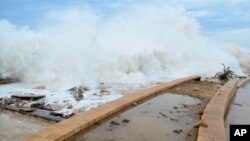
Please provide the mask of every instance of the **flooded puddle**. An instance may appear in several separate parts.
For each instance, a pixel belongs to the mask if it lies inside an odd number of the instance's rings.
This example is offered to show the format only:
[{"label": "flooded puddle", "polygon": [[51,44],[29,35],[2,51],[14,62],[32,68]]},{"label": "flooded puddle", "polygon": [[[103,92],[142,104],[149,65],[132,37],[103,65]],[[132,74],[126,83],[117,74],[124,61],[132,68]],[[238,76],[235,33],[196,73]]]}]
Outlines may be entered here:
[{"label": "flooded puddle", "polygon": [[30,118],[24,115],[22,115],[18,113],[8,112],[1,110],[0,113],[0,140],[3,141],[18,141],[22,140],[23,137],[41,129],[48,126],[52,124],[53,123],[49,123],[40,119],[34,118]]},{"label": "flooded puddle", "polygon": [[200,100],[187,96],[178,95],[172,94],[162,94],[134,107],[129,109],[123,113],[119,114],[108,120],[107,120],[86,132],[84,133],[80,133],[69,140],[84,141],[129,141],[133,140],[138,141],[166,140],[170,140],[181,141],[185,140],[188,131],[192,129],[194,124],[198,119],[192,118],[188,113],[188,105],[195,105],[201,102]]},{"label": "flooded puddle", "polygon": [[229,130],[230,124],[250,124],[250,102],[249,104],[250,98],[250,83],[247,84],[247,85],[242,88],[239,88],[237,92],[235,97],[232,102],[231,105],[226,121],[226,132],[228,140],[229,140]]}]

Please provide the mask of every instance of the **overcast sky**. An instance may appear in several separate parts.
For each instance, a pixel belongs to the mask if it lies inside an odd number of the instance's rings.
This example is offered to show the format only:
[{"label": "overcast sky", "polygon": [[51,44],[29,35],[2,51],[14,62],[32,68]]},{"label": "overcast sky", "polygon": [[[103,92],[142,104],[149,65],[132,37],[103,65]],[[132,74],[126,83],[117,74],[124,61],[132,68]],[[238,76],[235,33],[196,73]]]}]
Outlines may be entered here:
[{"label": "overcast sky", "polygon": [[214,38],[219,38],[222,40],[228,40],[233,41],[244,46],[250,46],[250,42],[248,39],[250,36],[250,0],[0,0],[0,20],[5,19],[9,21],[14,24],[21,25],[28,25],[32,27],[40,23],[42,17],[49,12],[62,9],[76,7],[88,7],[94,9],[103,13],[107,16],[116,12],[120,10],[123,10],[133,5],[147,4],[154,5],[166,4],[182,6],[188,11],[188,14],[196,18],[200,24],[204,33]]}]

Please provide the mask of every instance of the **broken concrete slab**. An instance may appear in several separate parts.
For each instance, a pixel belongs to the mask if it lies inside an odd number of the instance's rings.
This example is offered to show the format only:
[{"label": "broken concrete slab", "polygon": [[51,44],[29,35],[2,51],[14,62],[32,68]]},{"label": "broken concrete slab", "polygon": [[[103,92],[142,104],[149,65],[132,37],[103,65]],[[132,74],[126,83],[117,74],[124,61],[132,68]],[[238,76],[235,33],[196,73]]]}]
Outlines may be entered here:
[{"label": "broken concrete slab", "polygon": [[33,112],[35,109],[34,108],[24,107],[23,108],[19,108],[20,111],[29,112]]},{"label": "broken concrete slab", "polygon": [[100,96],[105,96],[111,94],[109,93],[111,92],[106,89],[101,89],[100,92]]},{"label": "broken concrete slab", "polygon": [[31,103],[30,106],[31,108],[44,109],[45,107],[45,103],[43,102],[33,102],[35,103]]},{"label": "broken concrete slab", "polygon": [[38,95],[30,93],[25,93],[23,94],[15,94],[11,95],[11,98],[16,98],[24,100],[37,100],[43,98],[47,97],[45,96],[47,95]]},{"label": "broken concrete slab", "polygon": [[50,104],[46,105],[46,109],[54,111],[58,111],[61,110],[67,106],[69,106],[67,104],[63,105],[58,104],[54,103],[56,104]]},{"label": "broken concrete slab", "polygon": [[74,87],[68,90],[69,91],[73,91],[71,93],[74,97],[76,101],[79,101],[83,99],[84,98],[83,93],[86,93],[84,92],[88,90],[88,89],[84,87],[80,87],[76,88],[78,87]]}]

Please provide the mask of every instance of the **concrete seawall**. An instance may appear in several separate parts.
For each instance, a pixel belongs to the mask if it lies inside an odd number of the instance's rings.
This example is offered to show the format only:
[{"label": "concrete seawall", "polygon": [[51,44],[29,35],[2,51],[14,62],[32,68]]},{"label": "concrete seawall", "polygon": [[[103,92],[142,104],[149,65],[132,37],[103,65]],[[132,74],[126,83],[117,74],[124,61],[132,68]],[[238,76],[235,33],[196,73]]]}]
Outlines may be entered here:
[{"label": "concrete seawall", "polygon": [[207,127],[200,126],[199,128],[197,141],[226,141],[226,138],[224,121],[227,114],[228,106],[230,103],[237,90],[237,80],[231,80],[225,84],[213,97],[209,102],[206,107],[203,113],[201,120],[205,123],[206,123]]}]

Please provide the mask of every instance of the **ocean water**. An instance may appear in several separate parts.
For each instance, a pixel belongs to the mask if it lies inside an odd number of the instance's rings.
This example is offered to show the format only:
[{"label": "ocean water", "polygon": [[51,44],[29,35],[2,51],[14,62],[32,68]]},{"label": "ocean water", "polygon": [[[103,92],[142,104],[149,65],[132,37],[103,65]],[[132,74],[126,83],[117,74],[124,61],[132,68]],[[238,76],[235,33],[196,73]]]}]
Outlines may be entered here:
[{"label": "ocean water", "polygon": [[214,76],[216,72],[222,71],[222,63],[231,68],[237,75],[245,75],[250,69],[250,63],[249,50],[242,48],[239,46],[213,40],[203,35],[202,28],[194,17],[187,16],[187,12],[184,8],[165,5],[157,6],[140,5],[134,7],[129,10],[120,11],[108,16],[92,9],[78,8],[63,9],[49,13],[46,19],[40,22],[45,24],[37,25],[34,29],[28,26],[20,26],[5,19],[0,20],[0,72],[2,77],[11,77],[20,79],[23,83],[35,85],[46,85],[53,88],[68,87],[79,85],[94,87],[99,83],[121,83],[125,84],[142,83],[148,83],[154,81],[162,81],[172,78],[177,78],[193,74],[201,75],[203,77],[207,77]]}]

